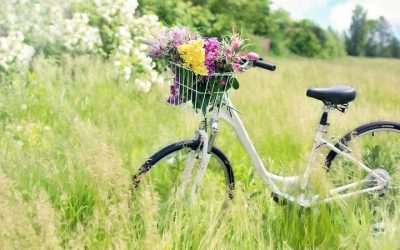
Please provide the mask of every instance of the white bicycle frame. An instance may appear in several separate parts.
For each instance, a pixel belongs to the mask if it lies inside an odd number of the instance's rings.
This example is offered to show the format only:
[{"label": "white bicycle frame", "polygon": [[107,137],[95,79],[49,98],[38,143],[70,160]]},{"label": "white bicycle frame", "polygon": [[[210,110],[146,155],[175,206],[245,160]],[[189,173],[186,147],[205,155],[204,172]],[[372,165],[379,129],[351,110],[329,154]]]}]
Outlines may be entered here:
[{"label": "white bicycle frame", "polygon": [[[195,196],[199,187],[211,156],[211,149],[216,135],[218,131],[218,121],[221,119],[227,122],[233,128],[246,151],[263,182],[270,186],[274,194],[286,200],[294,202],[305,207],[309,207],[316,203],[327,202],[335,200],[347,198],[357,195],[381,190],[384,186],[386,181],[381,176],[377,174],[370,168],[361,162],[353,158],[350,153],[345,152],[339,149],[333,144],[325,139],[327,132],[327,125],[320,125],[317,129],[312,149],[305,172],[301,175],[297,176],[281,176],[273,174],[267,170],[257,152],[240,118],[238,113],[233,107],[232,103],[226,97],[227,105],[220,110],[211,114],[210,125],[210,136],[204,128],[208,125],[204,123],[196,133],[195,139],[201,139],[203,147],[201,151],[202,157],[196,176],[195,182],[192,192],[192,196]],[[322,146],[327,147],[348,160],[361,169],[378,179],[380,184],[373,187],[366,187],[365,180],[355,182],[330,190],[327,196],[321,199],[319,195],[315,195],[306,199],[304,195],[294,196],[279,189],[278,184],[283,184],[283,186],[298,185],[304,191],[307,187],[310,174],[315,166],[314,162],[318,148]],[[192,151],[190,155],[184,171],[183,183],[187,184],[192,171],[195,151]],[[334,109],[326,104],[323,111],[327,113]],[[363,187],[355,191],[345,192],[351,189],[359,187]]]}]

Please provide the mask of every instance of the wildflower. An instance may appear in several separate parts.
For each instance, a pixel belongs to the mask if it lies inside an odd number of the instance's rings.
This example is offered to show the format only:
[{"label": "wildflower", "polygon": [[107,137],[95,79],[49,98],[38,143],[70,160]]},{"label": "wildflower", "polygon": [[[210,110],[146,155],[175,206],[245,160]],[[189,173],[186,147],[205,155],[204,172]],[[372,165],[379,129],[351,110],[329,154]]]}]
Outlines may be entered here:
[{"label": "wildflower", "polygon": [[197,36],[193,34],[186,28],[182,28],[174,27],[172,31],[174,44],[175,46],[179,46],[191,40],[196,40],[197,38]]},{"label": "wildflower", "polygon": [[241,42],[239,38],[235,35],[233,35],[231,39],[232,40],[232,44],[233,50],[234,48],[236,50],[240,48]]},{"label": "wildflower", "polygon": [[238,55],[237,57],[235,57],[233,64],[233,69],[236,73],[237,72],[241,71],[241,63],[240,65],[241,61],[241,59]]},{"label": "wildflower", "polygon": [[180,86],[179,77],[177,76],[174,77],[173,83],[170,87],[170,92],[171,94],[169,98],[168,96],[167,103],[174,105],[178,105],[180,104],[179,97],[179,84]]},{"label": "wildflower", "polygon": [[203,47],[204,47],[204,40],[200,39],[196,40],[189,41],[187,44],[185,44],[177,47],[178,52],[183,60],[184,61],[183,66],[186,67],[191,68],[194,72],[195,74],[200,75],[208,75],[208,71],[205,65],[205,51]]},{"label": "wildflower", "polygon": [[219,47],[219,43],[217,39],[215,38],[210,38],[206,40],[205,45],[205,51],[206,57],[205,61],[206,67],[209,72],[209,74],[211,74],[215,73],[215,63],[216,57],[217,59],[220,54],[218,48]]}]

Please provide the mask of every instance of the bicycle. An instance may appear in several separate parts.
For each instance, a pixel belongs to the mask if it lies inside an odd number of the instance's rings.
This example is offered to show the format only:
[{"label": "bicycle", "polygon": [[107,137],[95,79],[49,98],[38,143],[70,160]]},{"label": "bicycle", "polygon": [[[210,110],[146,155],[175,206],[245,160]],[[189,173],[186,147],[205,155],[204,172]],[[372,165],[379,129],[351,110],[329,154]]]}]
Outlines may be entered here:
[{"label": "bicycle", "polygon": [[[179,65],[174,65],[174,74],[179,80],[180,97],[176,104],[183,105],[187,102],[197,110],[202,110],[204,116],[198,129],[195,133],[194,139],[177,142],[165,147],[150,157],[139,169],[137,174],[132,178],[135,188],[148,177],[143,178],[155,169],[168,166],[147,183],[156,189],[162,196],[175,195],[185,193],[193,199],[199,195],[202,184],[206,179],[209,183],[216,183],[213,178],[219,179],[219,183],[223,186],[220,193],[226,193],[229,198],[233,198],[235,186],[234,173],[229,160],[221,150],[214,146],[215,139],[219,131],[219,121],[222,120],[231,126],[243,146],[262,181],[270,187],[273,200],[277,202],[292,202],[303,207],[310,207],[316,204],[327,203],[360,195],[371,194],[387,198],[389,206],[393,206],[400,184],[400,154],[398,149],[400,144],[400,123],[388,121],[379,121],[362,125],[352,130],[339,139],[328,137],[328,118],[330,112],[337,110],[343,113],[348,109],[349,105],[356,97],[356,90],[351,87],[342,85],[326,88],[312,88],[307,90],[306,95],[323,102],[323,110],[307,165],[303,174],[296,176],[281,176],[268,171],[256,150],[240,118],[239,113],[234,107],[229,98],[227,84],[232,81],[233,73],[214,74],[207,80],[207,84],[214,84],[220,82],[225,82],[225,88],[211,93],[201,92],[197,89],[196,83],[199,79],[190,70]],[[312,171],[318,166],[314,164],[317,155],[324,148],[328,149],[324,164],[326,174],[331,178],[330,189],[323,195],[316,194],[306,195]],[[256,67],[271,71],[276,69],[275,65],[265,62],[257,56],[242,59],[242,68],[245,70]],[[173,176],[168,186],[167,173]],[[217,190],[213,189],[204,195],[208,195]],[[198,170],[194,176],[194,168]],[[222,170],[222,176],[217,173]],[[158,183],[162,187],[155,187]],[[193,186],[188,189],[189,183]],[[210,176],[204,177],[209,172]],[[179,172],[182,176],[178,177]]]}]

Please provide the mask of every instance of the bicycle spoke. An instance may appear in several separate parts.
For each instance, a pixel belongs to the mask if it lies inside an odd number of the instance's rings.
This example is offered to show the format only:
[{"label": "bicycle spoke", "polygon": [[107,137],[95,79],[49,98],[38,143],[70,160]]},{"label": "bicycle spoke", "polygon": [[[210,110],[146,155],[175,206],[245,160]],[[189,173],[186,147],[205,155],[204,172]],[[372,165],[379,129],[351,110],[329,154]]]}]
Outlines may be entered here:
[{"label": "bicycle spoke", "polygon": [[[387,185],[383,185],[378,191],[372,193],[368,196],[369,204],[369,208],[374,215],[379,210],[382,217],[392,217],[397,210],[396,206],[400,201],[400,134],[392,130],[387,131],[379,130],[357,137],[353,138],[348,146],[351,151],[351,155],[358,161],[363,163],[370,168],[383,179],[387,181]],[[332,163],[328,174],[332,182],[333,186],[338,187],[352,181],[361,180],[365,180],[365,184],[360,187],[361,189],[371,187],[375,187],[384,184],[371,174],[361,170],[350,161],[338,155]]]}]

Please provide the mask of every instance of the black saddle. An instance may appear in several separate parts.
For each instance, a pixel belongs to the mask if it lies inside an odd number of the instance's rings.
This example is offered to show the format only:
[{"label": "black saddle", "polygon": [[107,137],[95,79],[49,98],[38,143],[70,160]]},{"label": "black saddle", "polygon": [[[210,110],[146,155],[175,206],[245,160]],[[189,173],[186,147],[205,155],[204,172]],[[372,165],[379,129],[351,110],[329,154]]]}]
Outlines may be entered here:
[{"label": "black saddle", "polygon": [[335,86],[327,88],[312,88],[308,89],[306,95],[313,98],[323,101],[325,103],[327,103],[335,105],[339,105],[348,103],[354,100],[356,96],[356,91],[354,88],[347,86],[341,85],[337,85],[339,86]]}]

